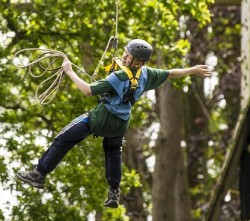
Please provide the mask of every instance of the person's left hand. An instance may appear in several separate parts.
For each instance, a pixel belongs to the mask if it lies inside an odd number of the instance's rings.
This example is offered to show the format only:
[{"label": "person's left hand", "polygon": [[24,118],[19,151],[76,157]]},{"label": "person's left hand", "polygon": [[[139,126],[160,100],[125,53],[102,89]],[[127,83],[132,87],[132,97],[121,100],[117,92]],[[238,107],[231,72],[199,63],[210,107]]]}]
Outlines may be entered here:
[{"label": "person's left hand", "polygon": [[200,77],[210,77],[212,75],[212,71],[208,69],[208,66],[206,65],[197,65],[191,68],[193,69],[192,71],[194,74]]}]

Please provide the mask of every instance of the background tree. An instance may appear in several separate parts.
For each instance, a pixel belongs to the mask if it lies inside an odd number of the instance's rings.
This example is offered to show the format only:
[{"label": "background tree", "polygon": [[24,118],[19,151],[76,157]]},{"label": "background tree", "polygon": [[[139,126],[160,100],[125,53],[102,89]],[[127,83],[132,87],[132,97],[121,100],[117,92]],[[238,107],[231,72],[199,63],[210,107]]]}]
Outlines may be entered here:
[{"label": "background tree", "polygon": [[[208,89],[204,94],[204,84],[196,78],[191,80],[193,81],[188,93],[184,95],[185,109],[185,140],[188,151],[188,161],[189,181],[191,192],[191,199],[194,217],[199,221],[201,214],[206,212],[211,192],[220,173],[226,151],[228,146],[231,141],[232,134],[236,123],[240,108],[240,79],[241,75],[240,64],[240,6],[220,6],[216,5],[210,9],[213,16],[212,22],[206,28],[207,32],[198,28],[199,24],[195,21],[189,20],[188,25],[190,32],[187,33],[191,43],[191,49],[188,58],[191,65],[206,59],[208,64],[214,67],[214,73],[210,82],[207,82]],[[232,194],[231,200],[225,203],[221,209],[221,220],[226,220],[230,217],[239,217],[239,198],[237,194]],[[232,189],[237,190],[237,174]]]}]

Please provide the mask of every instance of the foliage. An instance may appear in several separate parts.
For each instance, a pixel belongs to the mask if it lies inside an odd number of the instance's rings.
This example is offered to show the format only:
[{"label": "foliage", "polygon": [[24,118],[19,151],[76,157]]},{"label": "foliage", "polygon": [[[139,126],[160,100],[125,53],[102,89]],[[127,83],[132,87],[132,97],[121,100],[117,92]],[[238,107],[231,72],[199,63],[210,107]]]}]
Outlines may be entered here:
[{"label": "foliage", "polygon": [[139,187],[141,185],[140,180],[140,175],[133,169],[130,171],[127,170],[129,169],[123,168],[126,170],[122,173],[126,176],[125,177],[123,180],[121,186],[122,184],[122,189],[125,194],[128,193],[131,187]]},{"label": "foliage", "polygon": [[[89,213],[96,211],[104,214],[104,217],[123,217],[126,221],[125,210],[122,206],[118,211],[103,211],[102,203],[106,193],[106,184],[104,176],[103,159],[100,138],[96,139],[91,138],[81,143],[67,155],[56,171],[49,175],[49,181],[48,188],[43,192],[36,191],[13,181],[12,174],[22,166],[26,169],[36,162],[59,130],[77,116],[93,108],[96,104],[96,99],[85,99],[68,78],[64,80],[55,99],[47,106],[41,106],[34,101],[34,92],[40,81],[32,78],[25,69],[18,69],[12,65],[12,57],[15,52],[24,48],[43,47],[63,51],[73,63],[83,66],[89,74],[93,72],[110,36],[115,34],[115,0],[95,2],[91,0],[82,1],[74,0],[69,1],[35,0],[30,2],[20,1],[2,0],[0,7],[1,28],[0,33],[1,42],[0,49],[0,92],[0,125],[1,141],[0,148],[6,152],[6,158],[0,158],[0,174],[3,185],[16,193],[19,204],[14,206],[11,216],[11,220],[45,220],[74,220],[86,220]],[[210,21],[210,14],[207,6],[213,0],[167,1],[148,0],[144,1],[133,0],[129,1],[120,1],[119,28],[119,54],[124,48],[120,46],[132,38],[145,38],[156,48],[150,65],[159,65],[165,68],[185,66],[185,61],[181,58],[190,50],[190,44],[182,34],[188,30],[184,23],[190,16],[197,20],[202,25]],[[152,113],[149,102],[145,99],[135,105],[140,111],[133,111],[133,118],[134,126],[138,126],[145,122]],[[139,175],[133,170],[129,172],[125,170],[123,183],[124,187],[139,186]],[[105,64],[110,62],[113,51],[109,51],[105,58]],[[104,72],[99,71],[97,79],[105,77]],[[84,80],[89,81],[87,77],[83,75]],[[164,61],[159,63],[160,58]]]},{"label": "foliage", "polygon": [[106,221],[117,221],[115,220],[124,221],[129,221],[129,217],[127,215],[126,217],[125,211],[126,211],[124,207],[123,206],[119,206],[117,210],[113,211],[113,210],[109,208],[104,211],[104,213],[103,220]]},{"label": "foliage", "polygon": [[[188,58],[191,65],[199,63],[207,59],[208,63],[213,70],[213,78],[214,82],[210,81],[211,89],[204,94],[203,82],[192,79],[192,86],[189,87],[189,101],[193,107],[197,104],[197,93],[199,96],[199,104],[195,110],[193,109],[188,114],[192,124],[189,120],[190,128],[186,127],[186,139],[188,151],[188,161],[190,186],[193,212],[195,220],[200,220],[200,218],[206,211],[206,207],[211,195],[211,189],[214,189],[217,179],[220,177],[222,165],[224,162],[228,145],[231,141],[232,134],[238,117],[240,106],[240,48],[237,46],[240,45],[240,7],[217,7],[215,6],[210,9],[213,16],[212,22],[203,29],[198,29],[199,24],[191,19],[188,23],[190,29],[189,38],[192,44]],[[223,211],[237,217],[237,209],[233,204],[234,212],[223,206]],[[217,82],[213,89],[212,83]],[[221,217],[221,220],[227,220],[227,218]]]}]

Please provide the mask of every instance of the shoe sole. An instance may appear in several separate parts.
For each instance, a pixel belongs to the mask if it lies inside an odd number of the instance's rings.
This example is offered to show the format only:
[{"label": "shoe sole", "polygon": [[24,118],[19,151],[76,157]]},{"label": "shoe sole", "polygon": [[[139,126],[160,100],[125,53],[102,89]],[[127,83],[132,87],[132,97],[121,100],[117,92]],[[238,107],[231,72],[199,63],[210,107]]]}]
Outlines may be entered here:
[{"label": "shoe sole", "polygon": [[31,185],[33,187],[40,189],[44,189],[44,185],[35,183],[35,182],[30,181],[32,180],[26,179],[22,176],[17,173],[17,175],[16,173],[17,178],[26,183]]}]

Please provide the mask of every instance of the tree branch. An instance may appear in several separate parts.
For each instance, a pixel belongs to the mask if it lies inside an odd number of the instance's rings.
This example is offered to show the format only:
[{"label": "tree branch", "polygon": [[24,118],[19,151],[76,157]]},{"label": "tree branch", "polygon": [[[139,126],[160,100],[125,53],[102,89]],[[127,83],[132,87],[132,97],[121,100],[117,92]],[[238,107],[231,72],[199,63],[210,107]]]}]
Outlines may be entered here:
[{"label": "tree branch", "polygon": [[227,6],[234,5],[241,5],[241,0],[215,0],[215,5]]},{"label": "tree branch", "polygon": [[12,3],[12,7],[13,5],[17,10],[22,11],[26,11],[28,10],[33,12],[36,11],[34,8],[32,3],[27,3],[27,2],[25,3]]}]

